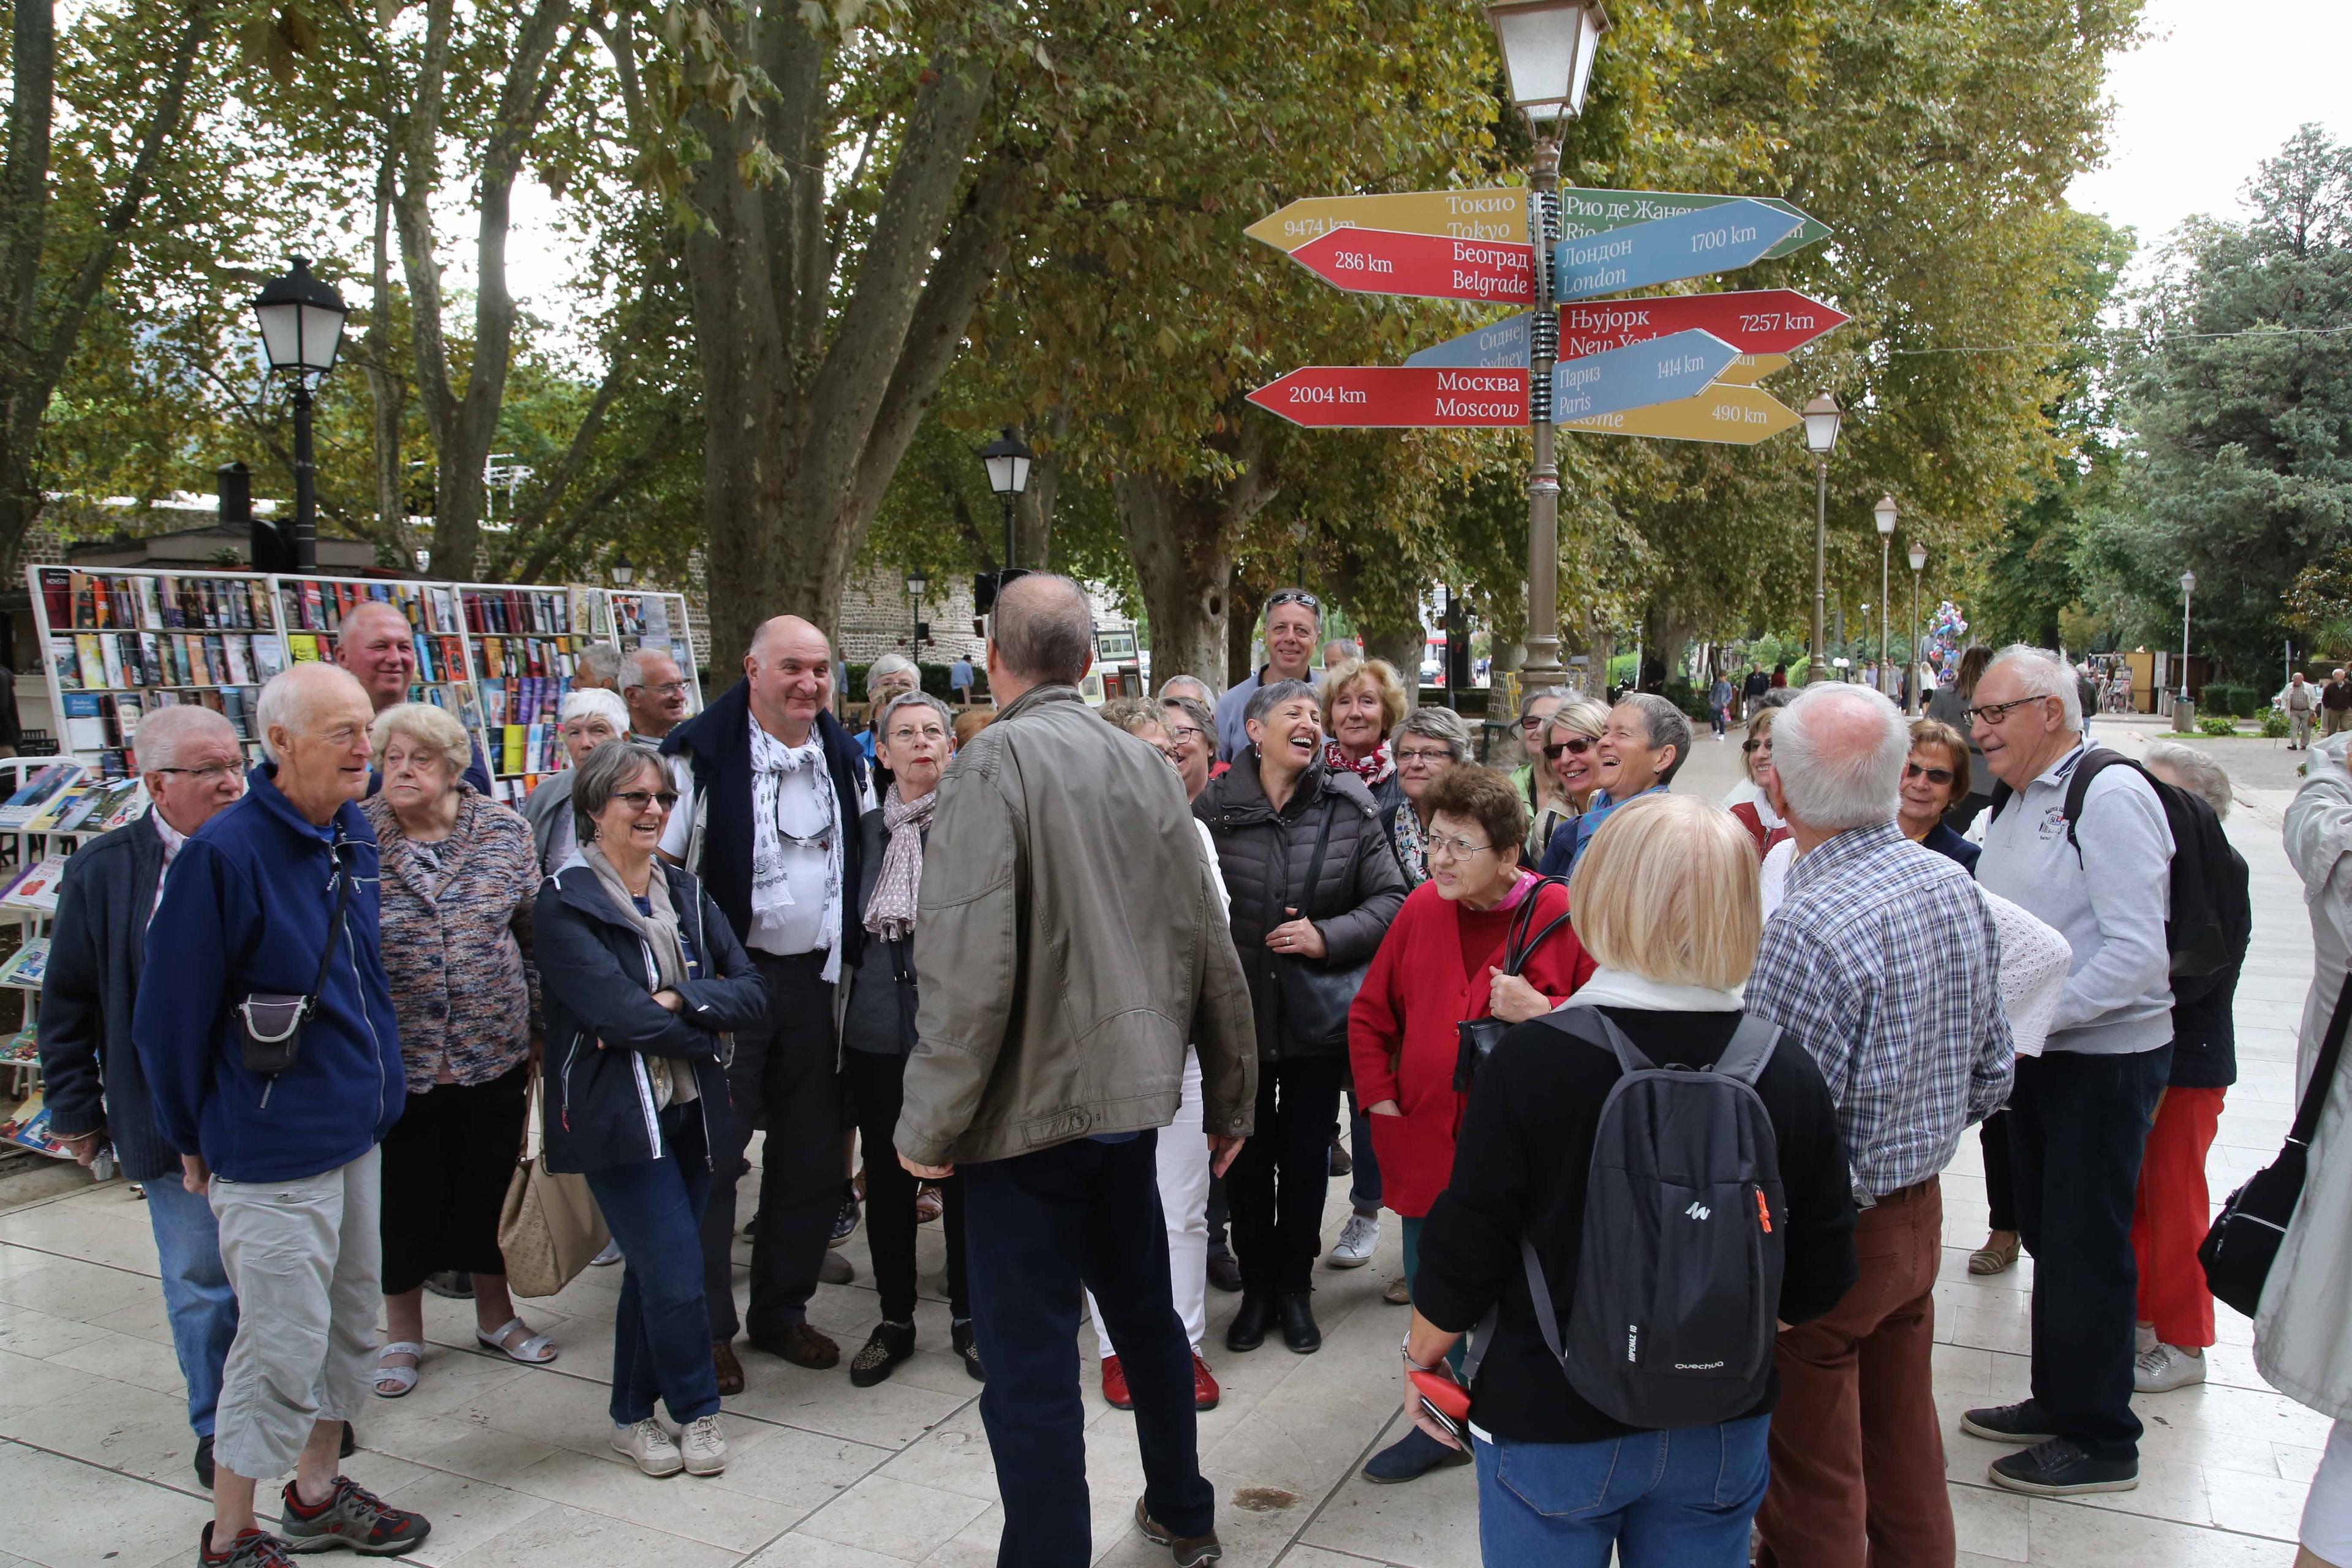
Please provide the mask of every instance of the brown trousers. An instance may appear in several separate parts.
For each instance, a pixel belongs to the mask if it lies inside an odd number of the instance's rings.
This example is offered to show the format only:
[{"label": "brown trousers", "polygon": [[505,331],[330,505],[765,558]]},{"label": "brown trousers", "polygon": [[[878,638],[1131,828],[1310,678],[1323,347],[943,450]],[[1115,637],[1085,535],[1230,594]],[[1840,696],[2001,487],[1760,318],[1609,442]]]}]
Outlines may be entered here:
[{"label": "brown trousers", "polygon": [[1957,1558],[1953,1519],[1946,1484],[1943,1440],[1932,1388],[1933,1291],[1941,1253],[1940,1183],[1932,1179],[1860,1213],[1856,1232],[1858,1280],[1830,1314],[1780,1333],[1776,1350],[1780,1394],[1769,1427],[1770,1481],[1758,1518],[1761,1568],[1949,1568]]}]

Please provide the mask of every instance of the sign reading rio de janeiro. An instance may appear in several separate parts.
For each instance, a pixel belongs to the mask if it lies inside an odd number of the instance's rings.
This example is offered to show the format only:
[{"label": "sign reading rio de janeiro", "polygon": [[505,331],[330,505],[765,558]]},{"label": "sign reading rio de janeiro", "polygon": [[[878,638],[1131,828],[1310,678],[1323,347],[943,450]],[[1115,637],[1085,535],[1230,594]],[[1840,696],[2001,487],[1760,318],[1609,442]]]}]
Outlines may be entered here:
[{"label": "sign reading rio de janeiro", "polygon": [[1800,226],[1764,251],[1764,258],[1779,258],[1829,237],[1832,231],[1791,204],[1774,198],[1748,198],[1728,195],[1564,187],[1560,192],[1562,237],[1580,237],[1743,200],[1756,200],[1800,220]]}]

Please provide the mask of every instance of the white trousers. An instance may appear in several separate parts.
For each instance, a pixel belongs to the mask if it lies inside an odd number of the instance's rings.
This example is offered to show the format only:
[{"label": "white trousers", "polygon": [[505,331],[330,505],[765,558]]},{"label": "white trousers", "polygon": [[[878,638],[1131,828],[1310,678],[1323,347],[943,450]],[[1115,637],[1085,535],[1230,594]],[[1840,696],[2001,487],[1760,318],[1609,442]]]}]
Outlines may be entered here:
[{"label": "white trousers", "polygon": [[[1198,1353],[1205,1335],[1207,1226],[1206,1210],[1211,1181],[1210,1159],[1204,1133],[1202,1075],[1196,1055],[1188,1047],[1180,1106],[1173,1121],[1159,1131],[1157,1142],[1157,1183],[1166,1226],[1173,1300],[1192,1348]],[[1100,1356],[1107,1359],[1116,1354],[1089,1291],[1086,1308],[1095,1323]]]},{"label": "white trousers", "polygon": [[2326,1563],[2344,1568],[2352,1568],[2352,1421],[2336,1421],[2308,1494],[2300,1529],[2300,1544]]}]

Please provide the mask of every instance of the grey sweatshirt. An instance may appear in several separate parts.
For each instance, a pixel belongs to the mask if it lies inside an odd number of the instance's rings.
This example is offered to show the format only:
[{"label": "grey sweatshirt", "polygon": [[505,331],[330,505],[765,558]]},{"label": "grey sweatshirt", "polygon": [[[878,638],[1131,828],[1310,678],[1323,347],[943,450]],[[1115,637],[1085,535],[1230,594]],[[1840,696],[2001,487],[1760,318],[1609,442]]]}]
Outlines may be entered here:
[{"label": "grey sweatshirt", "polygon": [[2158,1048],[2172,1040],[2169,957],[2166,941],[2172,840],[2160,802],[2146,780],[2128,767],[2111,766],[2099,773],[2088,788],[2075,832],[2081,856],[2068,840],[2063,814],[2067,784],[2088,744],[2073,749],[2011,800],[1987,826],[1976,877],[1984,889],[2011,900],[2061,931],[2074,951],[2073,964],[2044,1048],[2047,1053],[2128,1054]]}]

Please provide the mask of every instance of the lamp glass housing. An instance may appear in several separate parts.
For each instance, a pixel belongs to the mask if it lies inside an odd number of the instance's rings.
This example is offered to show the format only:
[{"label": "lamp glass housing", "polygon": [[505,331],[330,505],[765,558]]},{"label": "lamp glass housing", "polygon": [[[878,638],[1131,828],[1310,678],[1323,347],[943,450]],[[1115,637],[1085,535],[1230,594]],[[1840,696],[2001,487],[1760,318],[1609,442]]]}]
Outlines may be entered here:
[{"label": "lamp glass housing", "polygon": [[615,584],[623,587],[628,586],[634,580],[635,570],[631,559],[625,554],[614,559],[611,568],[611,574]]},{"label": "lamp glass housing", "polygon": [[348,308],[333,288],[310,274],[307,259],[296,258],[289,272],[266,284],[250,303],[262,336],[265,353],[273,371],[322,375],[335,365]]},{"label": "lamp glass housing", "polygon": [[1916,572],[1922,571],[1926,563],[1927,552],[1925,545],[1914,544],[1909,549],[1908,557],[1911,569]]},{"label": "lamp glass housing", "polygon": [[1535,121],[1549,122],[1581,114],[1599,37],[1609,26],[1606,12],[1597,0],[1494,0],[1486,9],[1502,52],[1512,100]]},{"label": "lamp glass housing", "polygon": [[1883,496],[1873,510],[1878,531],[1884,536],[1890,536],[1895,529],[1897,517],[1897,507],[1890,496]]},{"label": "lamp glass housing", "polygon": [[1838,438],[1843,414],[1833,396],[1825,393],[1809,402],[1802,412],[1807,448],[1817,455],[1827,456],[1833,448]]},{"label": "lamp glass housing", "polygon": [[981,453],[992,491],[1001,497],[1024,493],[1029,479],[1034,454],[1008,427]]},{"label": "lamp glass housing", "polygon": [[2180,579],[2180,584],[2184,593],[2193,593],[2197,581],[2194,571],[2185,571]]},{"label": "lamp glass housing", "polygon": [[923,595],[927,587],[927,579],[920,574],[909,574],[905,578],[905,588],[909,596],[919,599]]}]

